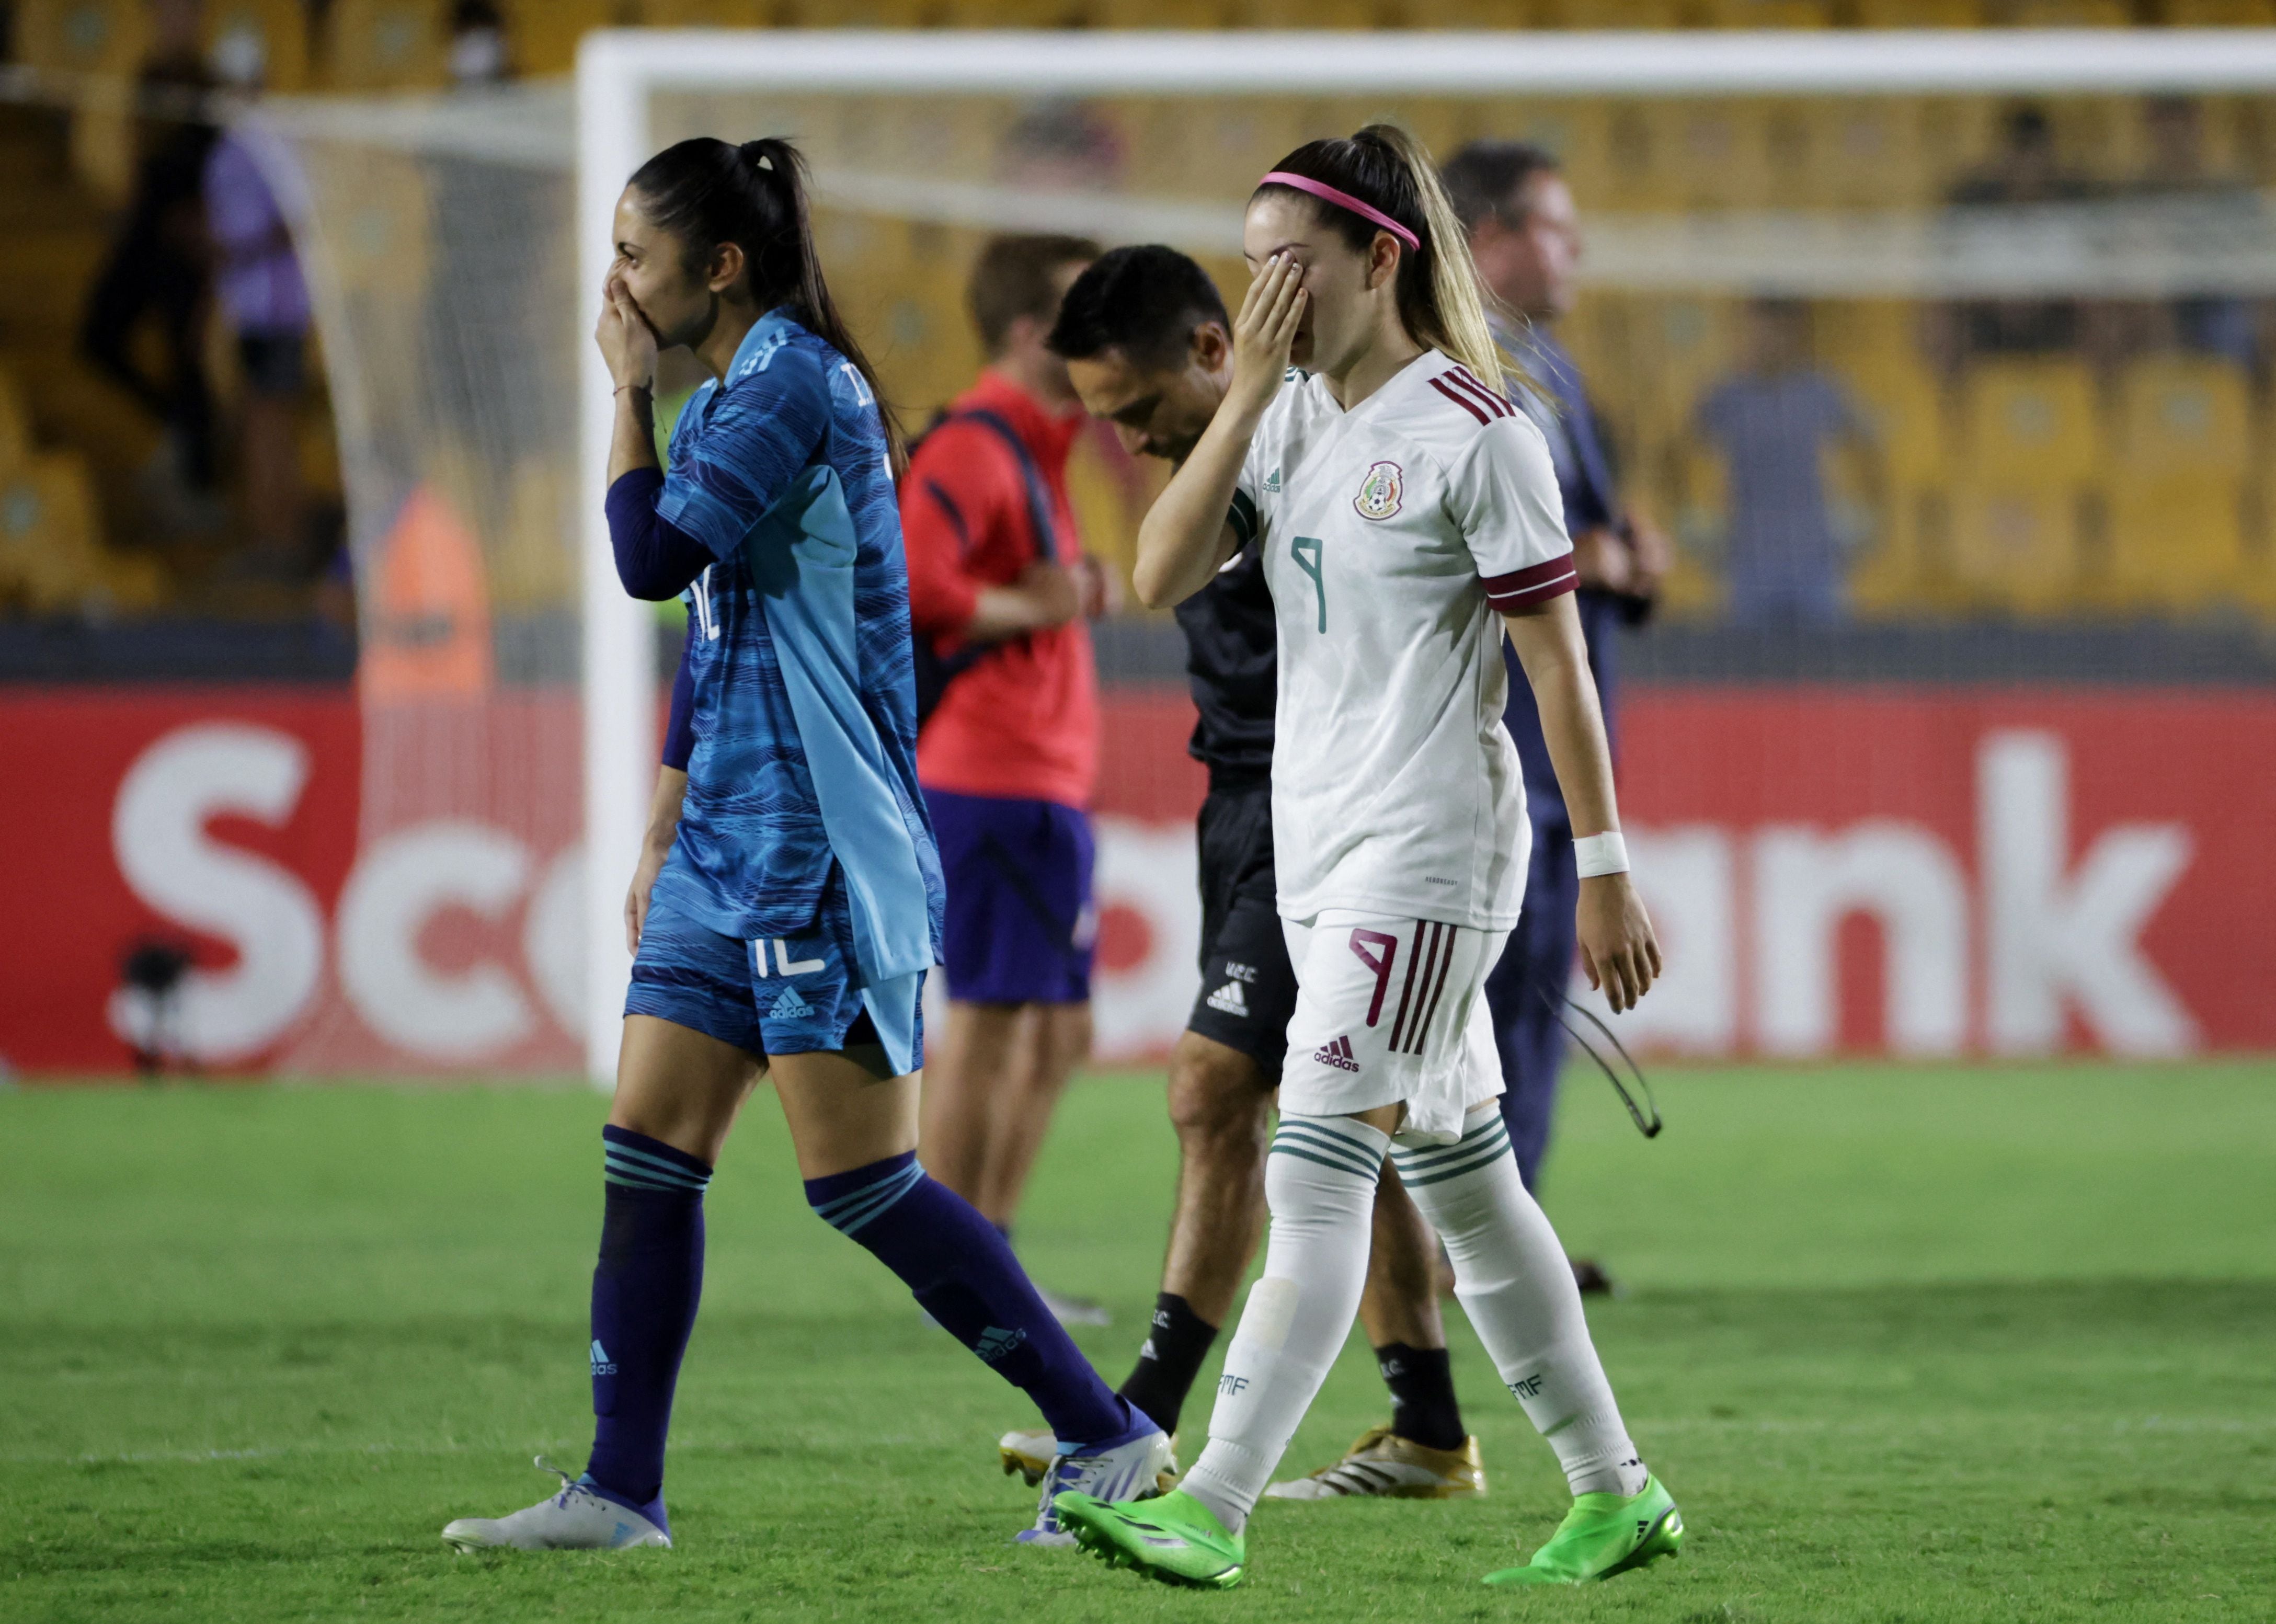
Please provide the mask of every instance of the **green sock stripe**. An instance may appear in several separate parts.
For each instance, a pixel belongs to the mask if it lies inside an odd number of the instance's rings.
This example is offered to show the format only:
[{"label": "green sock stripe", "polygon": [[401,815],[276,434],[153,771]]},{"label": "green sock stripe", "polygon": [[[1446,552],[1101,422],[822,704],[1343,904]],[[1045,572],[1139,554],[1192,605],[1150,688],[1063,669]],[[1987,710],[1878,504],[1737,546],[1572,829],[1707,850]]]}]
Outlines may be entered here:
[{"label": "green sock stripe", "polygon": [[1481,1157],[1490,1159],[1510,1145],[1506,1131],[1476,1141],[1466,1140],[1445,1150],[1425,1152],[1394,1150],[1392,1157],[1403,1180],[1427,1177],[1456,1164],[1472,1165]]},{"label": "green sock stripe", "polygon": [[1276,1135],[1272,1149],[1279,1150],[1285,1145],[1301,1146],[1322,1156],[1349,1163],[1353,1171],[1372,1175],[1379,1172],[1381,1158],[1379,1152],[1370,1161],[1368,1148],[1342,1135],[1313,1124],[1283,1119]]},{"label": "green sock stripe", "polygon": [[1374,1178],[1382,1172],[1382,1167],[1369,1167],[1357,1157],[1345,1157],[1330,1153],[1326,1156],[1313,1156],[1313,1151],[1275,1140],[1267,1156],[1292,1156],[1301,1162],[1318,1162],[1321,1167],[1334,1167],[1339,1173],[1350,1173],[1356,1178]]},{"label": "green sock stripe", "polygon": [[1410,1188],[1432,1185],[1487,1168],[1512,1152],[1506,1140],[1488,1149],[1483,1149],[1456,1165],[1442,1165],[1410,1176],[1405,1168],[1400,1168],[1402,1182]]}]

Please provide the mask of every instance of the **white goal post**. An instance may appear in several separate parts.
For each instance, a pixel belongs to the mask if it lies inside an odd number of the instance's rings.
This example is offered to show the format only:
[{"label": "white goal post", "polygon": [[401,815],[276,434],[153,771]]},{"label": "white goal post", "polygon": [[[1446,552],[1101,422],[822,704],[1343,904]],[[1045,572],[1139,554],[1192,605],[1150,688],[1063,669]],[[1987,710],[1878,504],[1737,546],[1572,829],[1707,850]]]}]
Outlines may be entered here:
[{"label": "white goal post", "polygon": [[[577,224],[580,298],[600,287],[611,256],[611,216],[623,182],[651,152],[649,102],[656,92],[743,89],[800,94],[1255,95],[1644,95],[2226,93],[2276,91],[2276,30],[1562,34],[960,33],[603,31],[585,36],[577,62]],[[648,606],[627,598],[618,583],[603,505],[614,404],[607,369],[587,341],[580,376],[583,715],[588,1067],[596,1084],[613,1079],[629,966],[621,907],[645,825],[657,752],[655,622]]]}]

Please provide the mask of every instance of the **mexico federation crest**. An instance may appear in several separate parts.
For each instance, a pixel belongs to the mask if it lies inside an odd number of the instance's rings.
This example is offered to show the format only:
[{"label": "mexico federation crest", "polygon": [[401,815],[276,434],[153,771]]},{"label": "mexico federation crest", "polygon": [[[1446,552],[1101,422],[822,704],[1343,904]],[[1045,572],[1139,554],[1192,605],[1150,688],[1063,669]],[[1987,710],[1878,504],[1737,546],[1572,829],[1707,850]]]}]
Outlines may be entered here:
[{"label": "mexico federation crest", "polygon": [[1403,488],[1401,469],[1397,463],[1385,460],[1374,463],[1364,478],[1354,499],[1354,508],[1364,518],[1373,520],[1385,520],[1400,511]]}]

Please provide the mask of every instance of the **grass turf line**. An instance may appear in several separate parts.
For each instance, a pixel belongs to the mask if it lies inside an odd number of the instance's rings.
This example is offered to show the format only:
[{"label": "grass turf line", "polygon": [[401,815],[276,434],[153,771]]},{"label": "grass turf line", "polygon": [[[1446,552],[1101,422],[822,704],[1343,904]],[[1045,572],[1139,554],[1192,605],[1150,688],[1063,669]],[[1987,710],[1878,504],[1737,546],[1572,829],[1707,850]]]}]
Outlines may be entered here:
[{"label": "grass turf line", "polygon": [[[1662,1081],[1669,1133],[1649,1145],[1576,1074],[1551,1177],[1551,1208],[1575,1249],[1597,1249],[1635,1289],[1590,1315],[1635,1434],[1685,1506],[1687,1555],[1591,1591],[1509,1596],[1475,1583],[1545,1537],[1563,1506],[1554,1464],[1451,1310],[1457,1376],[1494,1488],[1480,1504],[1266,1506],[1253,1526],[1250,1584],[1229,1597],[1172,1593],[1072,1556],[1011,1547],[1032,1500],[989,1468],[991,1438],[1027,1412],[985,1370],[922,1321],[888,1274],[805,1211],[777,1116],[757,1100],[710,1194],[710,1279],[681,1389],[670,1488],[678,1552],[454,1559],[435,1537],[451,1514],[503,1513],[543,1491],[526,1457],[542,1448],[574,1468],[588,1439],[582,1314],[598,1220],[597,1098],[573,1089],[211,1089],[0,1094],[0,1615],[7,1620],[621,1616],[668,1610],[685,1620],[1020,1616],[1113,1620],[1224,1610],[1248,1619],[1992,1620],[2267,1619],[2276,1434],[2265,1356],[2276,1336],[2276,1204],[2267,1198],[2276,1100],[2265,1066],[1676,1071]],[[1078,1334],[1111,1380],[1126,1371],[1155,1282],[1175,1157],[1156,1080],[1092,1081],[1071,1092],[1038,1173],[1020,1242],[1041,1279],[1108,1300],[1118,1324]],[[1298,1436],[1288,1469],[1320,1465],[1384,1410],[1369,1362],[1347,1356]],[[1210,1367],[1186,1425],[1203,1430]]]}]

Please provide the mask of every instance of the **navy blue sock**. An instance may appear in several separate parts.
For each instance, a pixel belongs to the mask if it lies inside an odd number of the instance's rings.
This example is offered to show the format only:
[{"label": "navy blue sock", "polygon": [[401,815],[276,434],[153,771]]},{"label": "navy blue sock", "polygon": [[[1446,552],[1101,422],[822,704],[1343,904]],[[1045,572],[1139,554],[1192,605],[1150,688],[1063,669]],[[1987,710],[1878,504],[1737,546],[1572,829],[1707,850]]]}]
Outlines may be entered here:
[{"label": "navy blue sock", "polygon": [[1061,1442],[1092,1446],[1119,1443],[1154,1426],[1104,1384],[1041,1301],[1001,1233],[971,1205],[926,1174],[912,1151],[846,1172],[805,1181],[806,1196],[819,1216],[874,1253],[909,1286],[917,1301],[950,1333],[1034,1400]]},{"label": "navy blue sock", "polygon": [[666,1440],[676,1379],[700,1300],[704,1245],[702,1196],[712,1170],[695,1157],[646,1135],[610,1125],[603,1127],[605,1216],[592,1294],[590,1355],[596,1427],[584,1479],[599,1492],[661,1521],[660,1498]]}]

